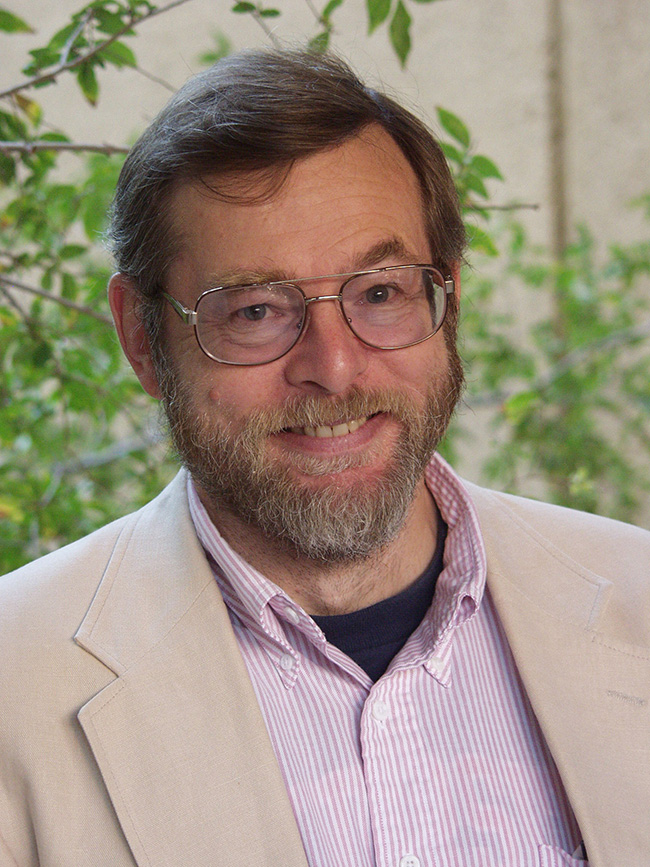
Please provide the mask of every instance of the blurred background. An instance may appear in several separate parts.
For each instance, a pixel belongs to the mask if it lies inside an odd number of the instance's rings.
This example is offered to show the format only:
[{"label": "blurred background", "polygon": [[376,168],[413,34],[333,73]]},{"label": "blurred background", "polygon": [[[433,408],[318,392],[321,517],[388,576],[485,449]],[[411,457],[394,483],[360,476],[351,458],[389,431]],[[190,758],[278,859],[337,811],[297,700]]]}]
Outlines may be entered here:
[{"label": "blurred background", "polygon": [[[122,360],[106,317],[105,282],[111,263],[101,246],[104,216],[122,156],[112,152],[129,144],[188,76],[226,52],[259,45],[327,45],[344,56],[368,82],[392,93],[425,120],[442,139],[459,189],[472,241],[464,274],[463,355],[467,362],[468,392],[444,451],[461,473],[476,481],[650,526],[650,309],[650,5],[644,0],[508,0],[366,0],[281,0],[264,3],[191,0],[152,4],[136,0],[98,0],[83,9],[77,0],[0,0],[0,543],[0,572],[72,539],[146,501],[175,471],[152,402],[145,398]],[[131,21],[133,29],[102,48]]]}]

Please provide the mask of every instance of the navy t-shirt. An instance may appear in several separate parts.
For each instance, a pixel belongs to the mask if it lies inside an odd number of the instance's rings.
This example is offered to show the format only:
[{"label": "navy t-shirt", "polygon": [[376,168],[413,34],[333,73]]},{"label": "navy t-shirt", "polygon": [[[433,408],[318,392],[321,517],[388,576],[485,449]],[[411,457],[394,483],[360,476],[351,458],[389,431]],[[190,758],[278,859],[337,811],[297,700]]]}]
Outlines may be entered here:
[{"label": "navy t-shirt", "polygon": [[433,558],[424,573],[412,584],[396,595],[360,610],[341,615],[313,616],[314,620],[322,630],[328,641],[348,655],[375,681],[385,672],[392,660],[422,621],[432,602],[437,579],[443,568],[443,556],[447,527],[439,516],[436,549]]}]

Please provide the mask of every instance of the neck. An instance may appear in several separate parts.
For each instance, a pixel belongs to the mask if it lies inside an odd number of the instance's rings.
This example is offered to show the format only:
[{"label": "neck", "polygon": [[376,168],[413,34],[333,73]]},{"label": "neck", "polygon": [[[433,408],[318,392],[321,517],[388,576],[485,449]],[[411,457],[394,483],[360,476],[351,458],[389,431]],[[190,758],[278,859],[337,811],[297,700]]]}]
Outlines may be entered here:
[{"label": "neck", "polygon": [[366,558],[349,562],[328,563],[301,556],[294,550],[262,534],[258,529],[227,510],[214,508],[201,489],[197,487],[199,495],[211,519],[229,545],[257,570],[281,588],[310,615],[342,614],[358,610],[395,595],[413,583],[425,570],[435,551],[437,530],[436,506],[423,480],[417,490],[401,530],[393,540]]}]

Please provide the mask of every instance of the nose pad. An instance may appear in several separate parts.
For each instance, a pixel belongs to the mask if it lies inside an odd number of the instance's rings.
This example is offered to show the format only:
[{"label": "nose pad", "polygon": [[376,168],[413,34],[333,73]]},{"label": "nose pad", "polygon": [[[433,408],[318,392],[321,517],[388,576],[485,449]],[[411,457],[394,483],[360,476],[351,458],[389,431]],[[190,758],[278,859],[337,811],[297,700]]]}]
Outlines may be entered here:
[{"label": "nose pad", "polygon": [[348,332],[358,341],[358,340],[351,326],[351,319],[345,315],[339,294],[333,295],[317,296],[305,299],[305,312],[304,319],[297,324],[297,329],[301,332],[295,345],[298,345],[304,338],[310,328],[313,306],[319,302],[326,301],[332,301],[338,309],[338,315],[345,325]]},{"label": "nose pad", "polygon": [[[315,297],[307,300],[304,323],[299,339],[288,356],[285,369],[286,378],[291,384],[332,393],[340,393],[346,390],[368,366],[365,347],[352,331],[343,311],[338,295]],[[314,302],[332,301],[338,309],[328,314],[327,305],[320,314],[314,315]]]}]

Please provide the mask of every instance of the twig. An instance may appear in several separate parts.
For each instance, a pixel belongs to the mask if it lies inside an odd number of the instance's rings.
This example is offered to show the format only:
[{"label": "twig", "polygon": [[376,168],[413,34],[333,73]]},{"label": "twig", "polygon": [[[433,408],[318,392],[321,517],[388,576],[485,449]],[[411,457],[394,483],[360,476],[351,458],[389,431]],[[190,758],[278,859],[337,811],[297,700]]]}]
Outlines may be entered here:
[{"label": "twig", "polygon": [[62,49],[59,62],[62,64],[66,64],[74,43],[78,35],[85,29],[92,17],[92,10],[88,9],[82,18],[78,26],[71,34]]},{"label": "twig", "polygon": [[566,355],[545,375],[541,377],[535,388],[542,390],[551,385],[565,373],[592,355],[614,347],[623,345],[650,335],[650,318],[641,324],[622,329],[586,346],[575,349]]},{"label": "twig", "polygon": [[324,25],[327,23],[323,18],[322,14],[318,12],[312,0],[305,0],[306,4],[316,20],[318,24]]},{"label": "twig", "polygon": [[273,46],[277,49],[281,48],[281,45],[279,41],[276,37],[273,31],[266,23],[256,8],[250,13],[269,39]]},{"label": "twig", "polygon": [[476,210],[478,211],[487,210],[506,211],[527,209],[532,210],[538,210],[541,206],[537,203],[514,203],[502,205],[485,205],[472,203],[464,205],[464,208],[468,210]]},{"label": "twig", "polygon": [[25,313],[17,302],[13,297],[9,291],[4,286],[0,285],[0,293],[2,293],[9,303],[16,311],[23,320],[25,319]]},{"label": "twig", "polygon": [[91,453],[69,461],[56,463],[52,468],[52,477],[49,485],[38,504],[43,508],[51,502],[65,475],[74,474],[106,465],[133,453],[161,443],[165,438],[159,430],[144,431],[141,436],[131,438],[117,442],[100,451]]},{"label": "twig", "polygon": [[76,143],[70,142],[54,142],[39,140],[37,141],[0,141],[0,153],[18,153],[31,154],[42,151],[69,152],[96,152],[108,155],[117,154],[126,154],[130,151],[127,147],[108,144]]},{"label": "twig", "polygon": [[[528,385],[527,390],[543,392],[567,372],[592,356],[605,350],[626,344],[650,336],[650,318],[641,324],[622,329],[595,342],[569,352],[550,369]],[[516,394],[517,389],[505,389],[476,395],[468,399],[468,404],[475,406],[488,406],[503,403]]]},{"label": "twig", "polygon": [[88,52],[68,62],[61,62],[51,70],[35,76],[0,93],[0,98],[9,97],[16,93],[55,79],[59,74],[76,68],[98,54],[107,47],[134,28],[149,19],[191,1],[189,0],[173,0],[164,6],[153,9],[139,17],[133,17],[123,28],[106,40],[98,44]]},{"label": "twig", "polygon": [[67,308],[89,316],[105,324],[113,326],[112,319],[86,306],[79,305],[67,299],[28,285],[13,279],[9,279],[4,276],[0,275],[0,287],[11,288],[16,289],[30,293],[56,303]]},{"label": "twig", "polygon": [[133,69],[144,77],[151,81],[160,85],[172,93],[176,93],[176,88],[166,81],[158,77],[139,66],[133,67]]}]

